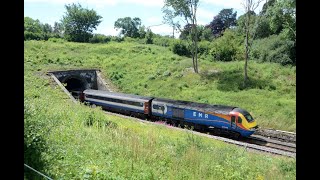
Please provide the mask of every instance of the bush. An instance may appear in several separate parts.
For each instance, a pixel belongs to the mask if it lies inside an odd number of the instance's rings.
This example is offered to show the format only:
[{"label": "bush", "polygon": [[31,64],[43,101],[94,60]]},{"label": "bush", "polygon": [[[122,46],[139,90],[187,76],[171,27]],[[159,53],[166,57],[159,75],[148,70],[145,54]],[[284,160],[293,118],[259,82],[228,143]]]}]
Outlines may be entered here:
[{"label": "bush", "polygon": [[111,37],[109,36],[108,36],[101,34],[94,34],[94,36],[89,39],[89,42],[92,43],[106,43],[111,41]]},{"label": "bush", "polygon": [[291,52],[295,50],[295,48],[294,41],[289,40],[285,39],[280,35],[272,35],[267,38],[256,40],[253,42],[252,49],[250,54],[253,59],[258,61],[259,62],[271,62],[280,63],[281,65],[294,64],[295,62],[294,53]]},{"label": "bush", "polygon": [[107,36],[111,38],[111,41],[117,42],[121,42],[125,40],[124,39],[123,37],[115,36]]},{"label": "bush", "polygon": [[234,31],[230,30],[226,30],[223,35],[223,36],[218,38],[213,42],[211,46],[210,53],[213,57],[214,60],[223,61],[227,61],[238,60],[242,59],[243,50],[243,46],[242,45],[243,39],[242,37],[237,35]]},{"label": "bush", "polygon": [[202,55],[206,55],[209,54],[210,50],[210,42],[208,41],[200,41],[198,44],[198,54]]},{"label": "bush", "polygon": [[42,34],[40,33],[35,33],[27,31],[24,31],[24,40],[40,40],[44,39]]},{"label": "bush", "polygon": [[61,43],[66,42],[66,40],[61,38],[51,37],[53,38],[49,38],[48,41],[52,42]]},{"label": "bush", "polygon": [[171,38],[167,37],[163,37],[159,36],[158,37],[154,37],[153,40],[153,44],[161,46],[168,47],[172,45],[175,41],[179,41],[178,40]]},{"label": "bush", "polygon": [[181,56],[189,56],[191,54],[186,45],[181,42],[183,41],[177,41],[179,42],[175,42],[172,47],[172,49],[173,53],[174,53]]}]

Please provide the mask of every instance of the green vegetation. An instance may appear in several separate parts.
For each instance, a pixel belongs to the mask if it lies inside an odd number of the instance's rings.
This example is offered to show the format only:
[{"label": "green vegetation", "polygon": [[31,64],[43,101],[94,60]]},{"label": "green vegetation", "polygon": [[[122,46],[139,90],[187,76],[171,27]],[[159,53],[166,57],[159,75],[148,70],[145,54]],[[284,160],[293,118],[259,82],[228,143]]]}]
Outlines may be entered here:
[{"label": "green vegetation", "polygon": [[212,62],[205,59],[200,59],[200,74],[193,73],[191,60],[174,54],[166,48],[154,45],[145,45],[132,42],[130,43],[126,42],[116,43],[111,41],[109,44],[86,44],[66,42],[49,42],[25,41],[25,63],[30,65],[30,67],[42,70],[50,69],[75,68],[97,68],[101,69],[105,76],[110,78],[113,82],[122,92],[150,96],[192,101],[213,104],[221,104],[240,107],[248,110],[262,127],[292,131],[296,131],[296,82],[295,67],[288,66],[284,66],[274,63],[257,63],[253,61],[249,63],[249,84],[245,89],[242,85],[243,73],[243,61],[222,62],[216,61]]},{"label": "green vegetation", "polygon": [[[29,17],[24,18],[25,59],[24,84],[25,91],[24,100],[24,162],[34,168],[54,179],[296,179],[296,159],[249,152],[243,148],[228,144],[215,140],[168,128],[162,125],[154,125],[137,122],[133,120],[105,114],[101,109],[88,107],[80,103],[74,104],[62,90],[45,74],[47,70],[56,70],[86,68],[97,68],[112,81],[120,92],[221,105],[237,106],[249,111],[261,127],[292,131],[296,131],[296,48],[295,0],[271,0],[266,2],[259,14],[250,10],[236,19],[237,12],[232,9],[224,9],[206,25],[197,25],[196,15],[188,11],[189,7],[195,10],[201,1],[193,0],[186,4],[179,0],[166,0],[163,10],[165,22],[175,30],[179,29],[181,33],[179,39],[154,34],[149,27],[144,26],[139,17],[130,17],[118,18],[113,27],[121,30],[121,36],[111,36],[91,33],[101,22],[102,17],[93,10],[82,8],[80,4],[65,5],[66,11],[60,22],[55,22],[53,27],[47,23],[43,24]],[[42,179],[31,171],[25,170],[25,179]],[[174,17],[178,15],[185,17],[188,21],[183,27]],[[245,52],[245,37],[249,37],[247,44]],[[244,81],[244,74],[248,74],[248,81]],[[244,59],[250,62],[244,67]]]},{"label": "green vegetation", "polygon": [[[137,122],[132,120],[104,114],[99,108],[93,109],[84,105],[73,103],[63,91],[45,74],[46,70],[78,68],[99,68],[124,92],[195,101],[231,105],[238,105],[251,111],[260,123],[265,126],[295,130],[295,74],[292,68],[268,63],[260,64],[252,62],[249,66],[252,79],[250,86],[242,91],[238,81],[242,76],[243,62],[211,62],[201,59],[200,74],[191,73],[192,65],[190,59],[177,56],[164,47],[127,42],[104,44],[92,44],[74,43],[62,41],[25,41],[24,78],[24,162],[54,179],[296,179],[296,161],[292,158],[281,157],[247,151],[242,148],[215,140],[168,128],[161,125],[151,125]],[[25,179],[41,179],[37,175],[25,169]]]}]

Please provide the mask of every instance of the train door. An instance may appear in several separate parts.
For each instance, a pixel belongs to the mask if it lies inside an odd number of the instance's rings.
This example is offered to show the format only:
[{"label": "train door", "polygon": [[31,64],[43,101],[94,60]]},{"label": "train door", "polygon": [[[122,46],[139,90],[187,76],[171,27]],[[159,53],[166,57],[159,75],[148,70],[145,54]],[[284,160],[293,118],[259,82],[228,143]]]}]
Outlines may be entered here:
[{"label": "train door", "polygon": [[172,117],[176,119],[184,120],[184,109],[176,108],[172,108],[173,113]]},{"label": "train door", "polygon": [[231,119],[231,129],[236,129],[236,116],[233,116],[232,114]]},{"label": "train door", "polygon": [[144,114],[149,115],[151,115],[151,104],[149,100],[148,102],[144,102]]}]

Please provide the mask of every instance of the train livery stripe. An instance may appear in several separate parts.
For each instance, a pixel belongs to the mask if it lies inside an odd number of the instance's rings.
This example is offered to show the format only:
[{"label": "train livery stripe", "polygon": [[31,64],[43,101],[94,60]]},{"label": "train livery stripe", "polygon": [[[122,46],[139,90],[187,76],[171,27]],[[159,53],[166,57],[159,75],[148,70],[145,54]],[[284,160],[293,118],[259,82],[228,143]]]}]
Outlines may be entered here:
[{"label": "train livery stripe", "polygon": [[207,114],[213,115],[224,119],[230,122],[231,120],[231,116],[227,115],[220,114],[211,112],[204,112]]},{"label": "train livery stripe", "polygon": [[140,110],[140,109],[133,108],[122,106],[122,104],[118,105],[108,104],[109,102],[108,103],[104,102],[99,102],[95,100],[90,100],[86,99],[86,101],[91,103],[94,104],[95,104],[106,107],[112,107],[121,109],[128,110],[136,112],[140,112],[144,113],[144,110]]}]

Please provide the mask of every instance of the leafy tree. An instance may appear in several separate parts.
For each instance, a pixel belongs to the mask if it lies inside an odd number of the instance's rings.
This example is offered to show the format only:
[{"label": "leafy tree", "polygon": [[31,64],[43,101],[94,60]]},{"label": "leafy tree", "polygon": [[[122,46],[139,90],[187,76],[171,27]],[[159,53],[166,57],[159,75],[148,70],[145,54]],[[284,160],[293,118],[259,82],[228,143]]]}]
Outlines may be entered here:
[{"label": "leafy tree", "polygon": [[29,17],[25,17],[24,20],[24,39],[27,40],[48,40],[52,35],[52,27],[48,24],[42,24],[39,20],[35,20]]},{"label": "leafy tree", "polygon": [[200,38],[202,40],[212,41],[214,37],[210,28],[204,27],[202,34]]},{"label": "leafy tree", "polygon": [[53,29],[53,33],[55,37],[63,37],[63,24],[58,22],[55,22],[54,25]]},{"label": "leafy tree", "polygon": [[80,4],[74,4],[74,3],[70,5],[65,5],[65,7],[67,11],[65,15],[62,19],[61,21],[63,25],[65,32],[64,32],[66,40],[77,42],[89,42],[90,37],[92,37],[92,31],[100,24],[101,20],[99,19],[103,18],[95,12],[97,11],[82,8]]},{"label": "leafy tree", "polygon": [[29,17],[24,17],[24,31],[26,31],[34,33],[41,33],[42,30],[40,21],[38,20],[39,19],[35,20]]},{"label": "leafy tree", "polygon": [[217,16],[215,16],[213,20],[206,26],[210,28],[211,28],[212,32],[215,36],[220,36],[223,32],[226,29],[232,27],[236,25],[236,20],[237,12],[233,12],[233,8],[229,8],[231,9],[222,9]]},{"label": "leafy tree", "polygon": [[166,22],[170,24],[175,24],[176,27],[182,32],[180,28],[179,22],[174,22],[173,18],[180,17],[184,18],[185,22],[185,24],[190,24],[191,26],[189,33],[190,31],[190,33],[192,44],[190,44],[192,56],[193,64],[193,66],[195,73],[198,73],[198,56],[197,58],[198,50],[198,36],[197,23],[196,14],[198,7],[199,0],[165,0],[164,2],[164,6],[162,10],[165,15],[164,14],[164,19],[168,19]]},{"label": "leafy tree", "polygon": [[141,22],[140,18],[136,17],[132,19],[130,18],[132,17],[126,17],[124,18],[120,18],[114,23],[114,27],[118,30],[119,29],[121,29],[120,34],[124,35],[126,37],[130,37],[134,38],[139,37],[139,28],[141,24]]},{"label": "leafy tree", "polygon": [[[192,24],[189,24],[185,25],[180,34],[179,38],[183,40],[191,39],[192,38],[190,33],[192,29]],[[197,25],[197,40],[200,41],[201,39],[201,37],[205,28],[203,25]]]},{"label": "leafy tree", "polygon": [[246,87],[248,79],[247,70],[247,66],[249,57],[250,47],[252,43],[249,44],[249,38],[252,39],[253,39],[252,37],[254,32],[250,32],[250,30],[251,20],[250,22],[252,12],[257,8],[262,0],[244,0],[243,7],[244,5],[245,13],[245,27],[244,25],[245,31],[245,56],[244,75],[244,80],[243,84],[245,88]]},{"label": "leafy tree", "polygon": [[53,29],[50,24],[47,23],[42,25],[41,24],[42,32],[44,40],[47,40],[54,35],[51,33],[53,33]]},{"label": "leafy tree", "polygon": [[146,37],[146,44],[153,44],[153,31],[152,33],[151,29],[148,28],[146,34],[145,39]]},{"label": "leafy tree", "polygon": [[278,0],[273,4],[271,8],[268,9],[266,13],[267,15],[270,19],[270,25],[271,29],[275,34],[284,33],[285,33],[288,38],[292,40],[296,40],[296,1],[294,0]]},{"label": "leafy tree", "polygon": [[138,31],[139,37],[140,38],[142,39],[146,37],[146,32],[147,34],[146,29],[144,25],[142,26],[140,26]]}]

